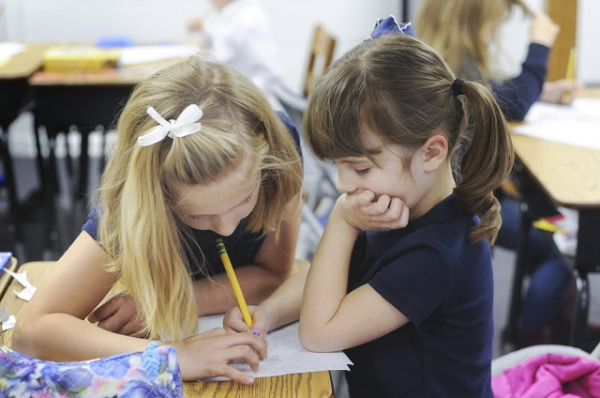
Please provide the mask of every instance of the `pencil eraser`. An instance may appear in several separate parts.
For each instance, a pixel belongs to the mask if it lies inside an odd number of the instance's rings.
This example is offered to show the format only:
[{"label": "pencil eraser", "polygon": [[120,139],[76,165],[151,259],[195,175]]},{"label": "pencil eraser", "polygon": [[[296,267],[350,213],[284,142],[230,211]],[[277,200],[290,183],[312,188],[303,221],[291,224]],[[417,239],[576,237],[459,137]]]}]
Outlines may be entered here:
[{"label": "pencil eraser", "polygon": [[10,252],[0,252],[0,271],[1,271],[10,264],[12,257],[12,253]]}]

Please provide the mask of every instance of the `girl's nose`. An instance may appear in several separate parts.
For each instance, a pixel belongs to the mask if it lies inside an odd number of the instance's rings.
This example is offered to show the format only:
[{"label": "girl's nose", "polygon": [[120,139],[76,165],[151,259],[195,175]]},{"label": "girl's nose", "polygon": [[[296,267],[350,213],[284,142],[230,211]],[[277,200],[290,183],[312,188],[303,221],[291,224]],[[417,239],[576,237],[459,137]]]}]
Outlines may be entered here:
[{"label": "girl's nose", "polygon": [[230,215],[222,215],[220,216],[216,216],[213,222],[213,226],[212,230],[218,234],[222,236],[230,236],[235,230],[239,223],[239,219],[234,216]]},{"label": "girl's nose", "polygon": [[338,173],[336,183],[336,187],[339,192],[344,193],[351,193],[356,190],[356,186],[353,182],[353,179],[349,176],[347,171],[342,171],[338,169]]}]

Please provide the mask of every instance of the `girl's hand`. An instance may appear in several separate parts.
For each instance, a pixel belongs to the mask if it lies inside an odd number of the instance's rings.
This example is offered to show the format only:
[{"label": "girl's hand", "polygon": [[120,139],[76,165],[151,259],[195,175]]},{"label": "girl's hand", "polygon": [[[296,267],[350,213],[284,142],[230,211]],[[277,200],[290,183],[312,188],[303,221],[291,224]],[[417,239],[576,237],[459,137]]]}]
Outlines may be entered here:
[{"label": "girl's hand", "polygon": [[264,338],[270,329],[271,321],[271,317],[265,309],[259,306],[249,306],[249,311],[252,318],[252,326],[251,330],[243,319],[240,309],[236,306],[226,312],[223,322],[223,326],[225,330],[236,332],[249,332],[256,336]]},{"label": "girl's hand", "polygon": [[580,97],[585,87],[584,84],[575,80],[562,79],[551,82],[545,82],[540,97],[540,101],[549,103],[569,105],[575,99]]},{"label": "girl's hand", "polygon": [[541,12],[535,12],[532,21],[530,31],[530,38],[531,42],[540,44],[544,45],[551,48],[559,31],[559,26],[552,21],[549,16]]},{"label": "girl's hand", "polygon": [[244,384],[252,384],[255,378],[229,365],[233,361],[243,361],[249,364],[252,370],[256,372],[259,367],[259,361],[267,357],[267,342],[249,333],[236,333],[219,328],[215,328],[207,332],[190,337],[173,344],[177,351],[177,355],[183,381],[192,381],[221,376],[226,377]]},{"label": "girl's hand", "polygon": [[88,322],[93,323],[98,322],[98,327],[115,333],[137,337],[144,337],[143,329],[144,325],[138,314],[133,298],[127,293],[121,293],[114,296],[93,311],[88,317]]},{"label": "girl's hand", "polygon": [[409,210],[405,203],[399,198],[393,198],[385,194],[377,197],[372,191],[365,191],[358,194],[345,194],[339,197],[332,212],[336,212],[350,225],[358,230],[371,231],[384,231],[402,228],[408,224],[409,214]]}]

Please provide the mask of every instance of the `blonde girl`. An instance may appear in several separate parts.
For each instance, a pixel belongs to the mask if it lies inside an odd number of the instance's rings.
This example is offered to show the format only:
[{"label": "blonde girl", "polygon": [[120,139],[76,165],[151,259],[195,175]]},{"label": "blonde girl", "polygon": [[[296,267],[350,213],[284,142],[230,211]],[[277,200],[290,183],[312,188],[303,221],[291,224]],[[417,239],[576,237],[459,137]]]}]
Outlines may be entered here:
[{"label": "blonde girl", "polygon": [[[489,83],[506,117],[510,120],[523,120],[532,104],[538,100],[553,103],[563,103],[564,99],[569,103],[580,94],[583,85],[576,81],[560,80],[552,82],[546,82],[549,53],[559,29],[547,15],[541,12],[532,12],[522,0],[489,0],[483,1],[461,0],[422,0],[415,21],[417,37],[433,47],[441,54],[459,77]],[[508,79],[502,79],[492,73],[494,60],[489,46],[495,39],[497,33],[507,14],[517,7],[522,9],[525,14],[531,16],[530,37],[530,45],[520,73],[516,76]],[[573,94],[566,97],[562,94],[567,91]]]},{"label": "blonde girl", "polygon": [[[91,213],[82,233],[60,259],[23,312],[14,333],[13,348],[34,357],[59,361],[97,358],[125,352],[142,351],[151,340],[159,340],[176,347],[183,380],[191,380],[220,375],[248,383],[254,379],[227,365],[233,359],[247,360],[255,369],[266,354],[265,341],[249,333],[236,334],[219,329],[196,335],[198,314],[223,312],[234,305],[235,301],[215,248],[215,239],[222,238],[238,271],[238,278],[249,302],[257,304],[266,299],[288,276],[292,269],[300,216],[301,162],[294,138],[255,85],[228,66],[198,57],[192,57],[156,73],[135,88],[118,121],[118,142],[102,178],[98,205]],[[108,304],[109,311],[92,317],[109,323],[117,317],[122,297],[128,297],[129,314],[112,325],[99,327],[85,320],[117,282],[127,294]],[[141,329],[122,320],[131,316],[132,307]]]}]

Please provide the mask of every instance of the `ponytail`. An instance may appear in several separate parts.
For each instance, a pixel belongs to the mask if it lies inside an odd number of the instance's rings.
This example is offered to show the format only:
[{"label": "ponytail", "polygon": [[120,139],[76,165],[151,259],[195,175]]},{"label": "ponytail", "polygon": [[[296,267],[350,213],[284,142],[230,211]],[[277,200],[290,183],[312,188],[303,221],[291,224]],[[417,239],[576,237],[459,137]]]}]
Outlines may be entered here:
[{"label": "ponytail", "polygon": [[[499,202],[493,193],[508,176],[512,168],[514,160],[514,154],[507,124],[503,115],[491,92],[481,84],[474,82],[463,82],[461,90],[468,101],[468,108],[470,112],[472,128],[472,134],[471,141],[461,161],[461,177],[454,191],[462,211],[478,215],[482,222],[470,231],[469,239],[473,242],[486,238],[493,244],[501,225],[500,208]],[[459,95],[456,100],[461,100]]]}]

